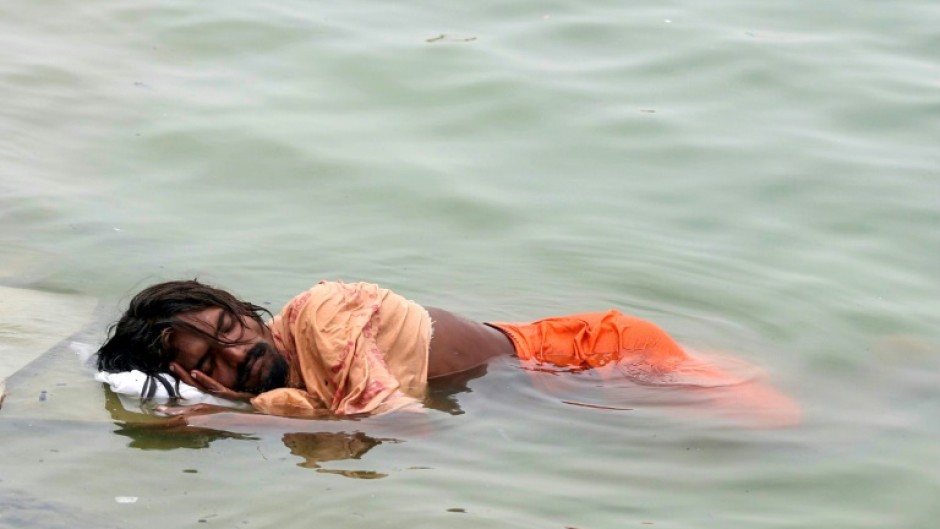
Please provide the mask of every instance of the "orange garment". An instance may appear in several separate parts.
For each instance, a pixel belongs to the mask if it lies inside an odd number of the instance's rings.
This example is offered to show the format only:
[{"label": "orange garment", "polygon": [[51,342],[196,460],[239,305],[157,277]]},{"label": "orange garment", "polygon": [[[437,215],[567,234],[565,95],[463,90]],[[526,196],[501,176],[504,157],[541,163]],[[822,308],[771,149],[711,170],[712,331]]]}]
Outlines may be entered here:
[{"label": "orange garment", "polygon": [[686,358],[686,353],[667,333],[651,322],[622,314],[614,309],[606,312],[585,313],[544,319],[529,323],[489,323],[504,332],[511,338],[520,359],[546,363],[561,367],[602,367],[612,362],[630,361],[640,366],[646,365],[651,372],[667,372],[673,370],[679,362]]},{"label": "orange garment", "polygon": [[564,368],[600,370],[607,376],[617,373],[642,384],[685,387],[705,392],[702,396],[707,407],[723,415],[757,426],[785,426],[797,423],[801,414],[797,403],[763,380],[742,374],[725,367],[728,363],[688,352],[661,328],[651,322],[610,310],[606,312],[585,313],[544,319],[529,323],[488,323],[504,332],[512,341],[520,360]]},{"label": "orange garment", "polygon": [[255,409],[268,414],[294,416],[345,415],[386,412],[412,404],[422,397],[426,386],[432,320],[423,307],[390,291],[368,283],[322,282],[310,290],[297,296],[269,323],[277,348],[287,356],[290,367],[288,386],[263,393],[250,400]]}]

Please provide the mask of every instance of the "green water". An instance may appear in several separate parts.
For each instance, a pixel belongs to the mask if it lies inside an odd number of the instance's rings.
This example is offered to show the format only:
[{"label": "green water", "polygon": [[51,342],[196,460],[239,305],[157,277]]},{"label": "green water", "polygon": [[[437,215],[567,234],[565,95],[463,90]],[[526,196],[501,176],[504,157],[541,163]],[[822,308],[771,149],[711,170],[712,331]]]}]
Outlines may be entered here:
[{"label": "green water", "polygon": [[[940,9],[933,2],[711,2],[317,3],[72,2],[7,0],[0,13],[0,285],[99,300],[83,329],[10,378],[0,420],[0,527],[232,527],[805,528],[935,528],[940,518],[940,420],[940,32]],[[634,401],[629,412],[574,407],[536,388],[512,359],[499,359],[464,392],[438,398],[460,414],[431,410],[419,425],[394,420],[229,426],[229,432],[149,430],[105,409],[115,403],[79,366],[70,344],[96,344],[128,296],[151,281],[196,276],[274,308],[320,279],[374,281],[416,300],[481,319],[520,320],[612,306],[657,321],[685,344],[728,351],[765,368],[773,382],[800,401],[805,419],[795,428],[758,432],[688,416],[665,394]],[[568,394],[589,402],[625,404],[609,390],[574,380]],[[20,318],[45,318],[57,307],[29,305]],[[3,332],[0,347],[30,349],[14,332]]]}]

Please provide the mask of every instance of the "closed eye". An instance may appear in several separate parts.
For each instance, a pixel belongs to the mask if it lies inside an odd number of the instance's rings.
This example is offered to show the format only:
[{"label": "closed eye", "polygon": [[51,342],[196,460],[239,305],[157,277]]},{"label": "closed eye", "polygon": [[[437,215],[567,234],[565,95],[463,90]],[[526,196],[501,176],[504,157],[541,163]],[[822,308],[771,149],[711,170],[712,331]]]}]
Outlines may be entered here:
[{"label": "closed eye", "polygon": [[[227,344],[231,344],[240,343],[245,333],[245,327],[239,320],[224,312],[220,317],[217,325],[218,333],[217,339],[221,342]],[[238,326],[238,336],[233,339],[229,336],[236,328]]]},{"label": "closed eye", "polygon": [[223,310],[220,313],[217,321],[215,326],[217,335],[221,335],[226,333],[230,331],[233,325],[233,319],[228,313]]}]

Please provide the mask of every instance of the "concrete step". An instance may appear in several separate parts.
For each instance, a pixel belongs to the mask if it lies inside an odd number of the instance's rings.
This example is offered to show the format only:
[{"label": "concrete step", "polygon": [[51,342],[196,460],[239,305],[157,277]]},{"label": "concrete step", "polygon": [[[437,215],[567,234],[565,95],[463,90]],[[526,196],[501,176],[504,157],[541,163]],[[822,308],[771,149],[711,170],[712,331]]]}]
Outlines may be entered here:
[{"label": "concrete step", "polygon": [[80,295],[47,292],[29,289],[0,286],[0,406],[11,385],[6,382],[11,376],[36,360],[69,337],[86,328],[93,322],[97,303],[95,299]]}]

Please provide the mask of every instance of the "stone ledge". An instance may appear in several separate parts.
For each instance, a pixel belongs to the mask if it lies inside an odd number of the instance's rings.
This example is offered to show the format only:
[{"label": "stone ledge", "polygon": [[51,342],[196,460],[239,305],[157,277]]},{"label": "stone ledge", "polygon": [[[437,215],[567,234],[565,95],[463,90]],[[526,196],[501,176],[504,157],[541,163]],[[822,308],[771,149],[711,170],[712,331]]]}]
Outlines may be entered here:
[{"label": "stone ledge", "polygon": [[0,286],[0,407],[5,393],[6,379],[39,357],[51,348],[91,323],[97,303],[94,299],[82,296]]}]

